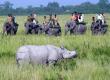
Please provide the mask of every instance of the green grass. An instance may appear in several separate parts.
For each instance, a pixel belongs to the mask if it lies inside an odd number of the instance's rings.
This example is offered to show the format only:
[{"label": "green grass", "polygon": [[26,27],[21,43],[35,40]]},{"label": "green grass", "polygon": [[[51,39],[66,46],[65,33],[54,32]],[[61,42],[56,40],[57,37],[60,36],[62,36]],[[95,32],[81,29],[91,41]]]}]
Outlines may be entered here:
[{"label": "green grass", "polygon": [[[89,14],[85,17],[86,19],[84,20],[88,23],[87,24],[88,29],[85,35],[81,35],[73,36],[75,35],[70,36],[70,35],[65,36],[63,35],[60,37],[53,37],[55,36],[50,37],[43,35],[25,35],[24,32],[24,26],[23,28],[24,23],[26,20],[26,16],[17,16],[16,18],[17,20],[16,21],[20,24],[18,34],[15,36],[2,36],[0,33],[0,80],[109,80],[110,78],[110,32],[108,31],[107,35],[92,36],[90,30],[91,18],[93,15],[94,14]],[[20,46],[25,45],[39,45],[52,44],[58,46],[64,44],[67,49],[71,50],[75,50],[78,52],[78,56],[76,59],[59,61],[55,67],[48,67],[39,65],[39,66],[32,67],[31,65],[18,69],[16,65],[16,61],[15,57],[16,51]],[[63,33],[64,35],[64,25],[66,21],[70,19],[69,15],[60,15],[59,17],[59,21],[62,27]],[[3,23],[6,19],[6,17],[5,16],[1,16],[0,19],[0,32],[2,32],[2,27]],[[108,14],[106,14],[107,21],[109,26],[109,31],[110,29],[110,15]],[[43,18],[43,16],[39,16],[39,17],[40,24]]]}]

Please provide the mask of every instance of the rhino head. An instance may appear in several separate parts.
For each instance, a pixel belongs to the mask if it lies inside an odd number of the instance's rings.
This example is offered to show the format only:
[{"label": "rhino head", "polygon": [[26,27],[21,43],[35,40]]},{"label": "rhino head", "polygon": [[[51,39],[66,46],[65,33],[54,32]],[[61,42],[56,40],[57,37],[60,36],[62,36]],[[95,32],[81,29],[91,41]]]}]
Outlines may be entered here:
[{"label": "rhino head", "polygon": [[64,60],[65,59],[71,59],[77,57],[77,53],[74,49],[74,51],[70,51],[63,47],[61,47],[62,52]]}]

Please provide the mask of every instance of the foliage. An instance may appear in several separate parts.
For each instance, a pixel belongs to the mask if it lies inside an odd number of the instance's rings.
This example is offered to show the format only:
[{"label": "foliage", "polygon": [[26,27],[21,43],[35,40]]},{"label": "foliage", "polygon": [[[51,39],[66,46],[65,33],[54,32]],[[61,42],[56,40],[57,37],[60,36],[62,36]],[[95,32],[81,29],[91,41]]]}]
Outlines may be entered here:
[{"label": "foliage", "polygon": [[[104,35],[92,36],[91,34],[90,27],[91,19],[90,21],[91,16],[95,16],[92,14],[87,14],[85,18],[85,20],[87,23],[88,30],[87,31],[85,35],[70,35],[64,36],[64,24],[65,24],[68,19],[69,21],[69,15],[59,15],[59,21],[62,27],[63,33],[63,35],[60,37],[56,37],[52,36],[50,37],[43,35],[25,35],[24,32],[24,26],[23,28],[24,23],[26,20],[26,16],[17,16],[16,19],[18,20],[16,20],[19,24],[19,30],[16,36],[2,36],[2,34],[0,34],[0,80],[109,80],[110,78],[110,53],[109,55],[110,49],[110,33],[108,30],[108,33]],[[64,44],[67,49],[72,50],[76,50],[78,54],[78,56],[76,59],[59,61],[54,68],[54,66],[49,67],[45,66],[37,65],[33,67],[31,65],[27,66],[25,66],[22,68],[18,68],[16,65],[16,61],[15,57],[16,51],[20,46],[25,45],[44,45],[47,44],[53,44],[57,46]],[[1,27],[6,18],[5,16],[1,16],[0,21],[1,23],[0,25]],[[43,16],[39,16],[38,18],[40,23],[42,23]],[[110,15],[108,14],[106,14],[107,20],[108,23],[110,20]],[[0,28],[0,32],[2,32],[2,28]],[[109,25],[109,29],[110,31],[110,22]]]},{"label": "foliage", "polygon": [[86,13],[97,13],[102,12],[109,13],[110,11],[110,4],[108,0],[98,0],[100,1],[96,4],[93,4],[89,2],[85,2],[79,5],[74,6],[72,5],[64,6],[60,6],[59,3],[55,2],[51,2],[47,4],[49,5],[45,6],[41,5],[38,7],[34,7],[31,5],[26,8],[18,7],[20,8],[13,8],[13,4],[8,1],[4,2],[4,4],[0,4],[0,15],[8,15],[6,14],[11,13],[17,15],[28,15],[33,12],[36,12],[38,14],[52,14],[50,13],[56,14],[54,13],[59,14],[64,14],[71,13],[75,11],[84,13],[88,14]]}]

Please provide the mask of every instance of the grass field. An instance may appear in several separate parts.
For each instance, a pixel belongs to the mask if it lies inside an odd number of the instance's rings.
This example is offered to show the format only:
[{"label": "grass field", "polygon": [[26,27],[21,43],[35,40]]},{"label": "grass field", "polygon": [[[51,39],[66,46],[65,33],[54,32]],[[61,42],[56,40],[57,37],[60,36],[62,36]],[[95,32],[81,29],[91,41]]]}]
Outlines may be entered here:
[{"label": "grass field", "polygon": [[[95,15],[91,14],[88,14],[87,16],[86,14],[85,20],[87,23],[88,30],[87,31],[85,35],[81,35],[73,36],[75,35],[69,36],[70,35],[65,36],[63,35],[60,37],[53,37],[55,36],[50,37],[43,35],[25,35],[24,32],[24,23],[26,20],[26,16],[17,16],[16,19],[16,21],[20,24],[18,32],[16,36],[2,36],[0,33],[0,80],[110,80],[110,31],[110,15],[108,14],[106,14],[106,18],[109,26],[109,29],[106,35],[101,36],[92,36],[91,33],[90,29],[91,21],[91,17]],[[16,51],[20,46],[25,45],[29,45],[29,44],[33,45],[37,45],[52,44],[58,46],[59,46],[62,44],[64,44],[67,49],[71,50],[75,49],[78,53],[78,57],[75,59],[69,60],[59,61],[55,67],[50,67],[40,66],[32,67],[31,65],[24,67],[20,69],[17,68],[16,63],[15,57]],[[64,34],[64,25],[67,20],[69,20],[69,15],[60,15],[59,17],[59,21],[62,27],[63,32]],[[1,16],[0,19],[0,32],[2,32],[2,27],[3,23],[6,19],[6,17]],[[41,23],[43,16],[39,16],[39,22]]]}]

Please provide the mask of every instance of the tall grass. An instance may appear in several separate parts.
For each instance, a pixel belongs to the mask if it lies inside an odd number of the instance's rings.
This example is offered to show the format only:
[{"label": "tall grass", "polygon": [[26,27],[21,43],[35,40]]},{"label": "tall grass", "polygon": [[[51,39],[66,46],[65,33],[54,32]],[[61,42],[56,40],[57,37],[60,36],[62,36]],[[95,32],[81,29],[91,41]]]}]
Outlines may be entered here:
[{"label": "tall grass", "polygon": [[[15,36],[3,36],[0,34],[0,80],[109,80],[110,78],[110,39],[110,32],[108,31],[107,35],[92,36],[90,30],[91,16],[95,16],[92,14],[88,14],[90,15],[86,15],[86,19],[85,20],[87,23],[88,30],[85,35],[80,35],[72,36],[68,35],[66,36],[62,35],[61,37],[53,37],[55,36],[50,37],[43,35],[25,35],[24,32],[24,28],[23,26],[26,19],[26,16],[17,16],[16,18],[17,20],[16,21],[20,24],[18,34]],[[15,57],[16,51],[20,46],[25,45],[44,45],[47,44],[52,44],[58,46],[64,44],[67,49],[72,50],[76,50],[78,54],[78,56],[76,59],[59,61],[55,67],[51,66],[52,67],[42,66],[40,65],[32,67],[31,65],[23,67],[24,68],[17,68],[16,63]],[[60,15],[59,18],[60,23],[62,27],[63,32],[64,34],[64,25],[66,21],[70,19],[69,15]],[[0,19],[0,32],[2,31],[2,25],[6,18],[5,16],[1,16]],[[107,15],[107,21],[109,25],[110,17],[110,15],[109,14],[105,14]],[[43,16],[40,16],[39,19],[40,23],[42,22]]]}]

